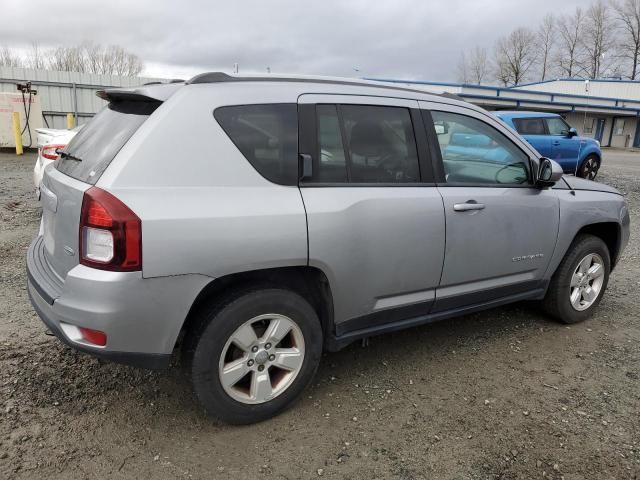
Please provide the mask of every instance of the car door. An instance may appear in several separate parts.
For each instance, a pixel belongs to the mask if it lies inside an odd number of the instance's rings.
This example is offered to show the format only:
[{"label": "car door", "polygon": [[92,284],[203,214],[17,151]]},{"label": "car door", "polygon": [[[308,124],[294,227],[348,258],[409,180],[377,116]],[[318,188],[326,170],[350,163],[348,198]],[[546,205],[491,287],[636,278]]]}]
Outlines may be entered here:
[{"label": "car door", "polygon": [[299,98],[300,152],[304,163],[300,189],[306,210],[308,223],[309,265],[322,270],[327,276],[332,294],[336,334],[341,335],[368,328],[377,328],[405,319],[428,314],[433,303],[442,268],[445,236],[444,214],[441,197],[434,185],[424,126],[416,101],[376,97],[308,94]]},{"label": "car door", "polygon": [[575,170],[579,158],[581,142],[579,138],[569,135],[570,126],[560,117],[549,117],[545,119],[546,128],[551,138],[551,143],[553,151],[549,158],[552,158],[562,165],[566,169]]},{"label": "car door", "polygon": [[[501,301],[535,297],[543,293],[543,278],[556,244],[559,221],[559,203],[552,191],[537,188],[532,184],[529,151],[512,132],[487,114],[462,107],[421,102],[425,124],[429,127],[434,123],[447,122],[448,133],[438,135],[433,127],[429,129],[438,162],[436,166],[436,178],[445,209],[446,227],[446,251],[441,281],[437,293],[433,313],[479,305],[488,305]],[[479,146],[476,152],[463,157],[447,155],[447,145],[458,132],[475,136]]]},{"label": "car door", "polygon": [[548,136],[545,125],[542,118],[533,118],[523,117],[521,118],[515,118],[512,120],[517,130],[527,142],[531,144],[540,154],[542,156],[551,158],[553,151],[550,137]]}]

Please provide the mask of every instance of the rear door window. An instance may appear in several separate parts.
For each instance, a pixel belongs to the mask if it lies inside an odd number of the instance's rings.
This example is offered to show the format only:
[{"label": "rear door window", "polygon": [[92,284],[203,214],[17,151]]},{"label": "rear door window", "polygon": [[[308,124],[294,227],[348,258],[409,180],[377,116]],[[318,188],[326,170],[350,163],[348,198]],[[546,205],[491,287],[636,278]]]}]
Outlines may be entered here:
[{"label": "rear door window", "polygon": [[297,104],[257,104],[255,105],[229,106],[217,108],[214,113],[215,118],[242,154],[261,175],[272,182],[285,185],[297,185],[298,175],[298,135]]},{"label": "rear door window", "polygon": [[317,159],[314,168],[313,182],[326,183],[345,182],[367,184],[412,183],[420,181],[420,175],[416,141],[409,109],[400,107],[357,105],[321,105],[316,106],[318,130],[318,146]]},{"label": "rear door window", "polygon": [[522,135],[545,135],[546,133],[544,123],[541,118],[517,118],[512,120],[513,121],[517,131]]},{"label": "rear door window", "polygon": [[70,142],[64,150],[67,155],[63,154],[56,164],[59,171],[78,180],[94,185],[124,145],[160,104],[160,102],[128,101],[111,102],[86,124]]}]

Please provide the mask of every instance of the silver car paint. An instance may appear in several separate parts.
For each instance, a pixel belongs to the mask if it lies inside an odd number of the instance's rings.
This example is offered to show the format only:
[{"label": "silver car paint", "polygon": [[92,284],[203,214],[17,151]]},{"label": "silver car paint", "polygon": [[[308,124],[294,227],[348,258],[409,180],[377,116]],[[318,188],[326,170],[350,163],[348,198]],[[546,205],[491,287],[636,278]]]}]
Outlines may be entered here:
[{"label": "silver car paint", "polygon": [[30,296],[37,305],[37,309],[46,313],[49,320],[59,329],[61,322],[108,332],[108,343],[104,349],[114,352],[142,352],[152,354],[166,354],[172,351],[184,319],[199,291],[206,286],[211,278],[195,275],[186,275],[143,279],[140,272],[111,272],[93,269],[78,264],[66,276],[63,289],[53,305],[46,303],[30,283]]},{"label": "silver car paint", "polygon": [[[65,285],[53,307],[39,300],[39,307],[54,319],[109,331],[109,350],[157,353],[170,353],[193,301],[209,281],[233,273],[271,267],[311,264],[325,271],[334,296],[336,323],[379,310],[433,299],[439,293],[444,297],[457,291],[474,291],[519,279],[549,279],[577,231],[586,224],[605,221],[622,222],[624,202],[618,194],[566,190],[508,189],[484,197],[491,207],[484,216],[461,214],[447,241],[447,252],[471,258],[470,266],[453,257],[443,261],[445,237],[445,204],[473,193],[470,189],[425,187],[344,187],[333,189],[288,187],[271,184],[254,170],[214,120],[213,111],[217,106],[259,103],[293,103],[314,98],[308,95],[349,95],[353,101],[401,105],[420,103],[425,108],[462,109],[499,129],[531,156],[532,170],[537,169],[539,154],[490,114],[460,101],[416,92],[376,87],[304,82],[233,83],[188,85],[176,89],[121,150],[96,185],[120,197],[143,221],[143,271],[124,274],[94,270],[77,264],[77,230],[82,193],[88,186],[47,168],[44,182],[58,198],[58,211],[45,222],[45,234],[54,239],[47,250],[47,259]],[[504,200],[534,209],[536,219],[525,225],[525,215],[513,208],[499,211]],[[544,255],[518,265],[509,264],[513,256],[533,254],[540,250]],[[470,241],[483,241],[486,250],[472,259]],[[503,230],[498,220],[503,214],[509,233]],[[64,252],[64,244],[76,250],[73,257]],[[556,246],[553,230],[558,231],[558,217],[561,222]],[[307,248],[307,221],[309,225],[309,252]],[[469,267],[469,274],[458,271]]]},{"label": "silver car paint", "polygon": [[79,235],[78,230],[82,201],[84,192],[91,186],[63,174],[50,165],[46,170],[41,185],[41,190],[43,211],[42,224],[46,254],[46,260],[50,263],[52,270],[63,281],[68,272],[79,263],[78,248]]},{"label": "silver car paint", "polygon": [[[520,284],[524,285],[542,280],[555,248],[559,223],[558,200],[553,190],[543,190],[529,185],[520,187],[478,187],[440,186],[446,219],[446,248],[444,266],[437,296],[439,301],[496,288]],[[537,159],[541,157],[537,153],[532,157],[529,146],[500,122],[493,120],[487,112],[459,106],[419,102],[422,108],[466,115],[488,123],[513,141],[532,158]],[[482,210],[454,211],[454,205],[467,203],[474,202],[485,206]],[[523,261],[513,261],[524,256],[530,257]],[[473,303],[473,297],[469,295],[469,303]]]},{"label": "silver car paint", "polygon": [[[442,269],[445,240],[445,226],[442,208],[442,199],[435,188],[422,186],[370,186],[356,187],[346,185],[334,187],[301,187],[307,214],[309,237],[309,264],[320,268],[328,278],[333,296],[335,324],[357,317],[389,308],[434,300]],[[358,96],[309,94],[299,97],[299,103],[342,103],[372,105],[390,105],[409,108],[418,108],[417,101],[369,96]]]}]

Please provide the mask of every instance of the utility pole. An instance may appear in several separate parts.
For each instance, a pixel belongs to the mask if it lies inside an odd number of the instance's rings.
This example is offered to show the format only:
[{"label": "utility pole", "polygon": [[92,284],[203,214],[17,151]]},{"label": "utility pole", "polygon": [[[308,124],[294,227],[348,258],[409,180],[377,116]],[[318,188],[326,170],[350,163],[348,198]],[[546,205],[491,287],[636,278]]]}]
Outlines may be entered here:
[{"label": "utility pole", "polygon": [[583,130],[582,132],[584,136],[586,129],[587,114],[587,110],[589,105],[590,87],[590,80],[586,78],[585,83],[585,91],[587,95],[587,104],[585,108],[584,118],[583,123]]}]

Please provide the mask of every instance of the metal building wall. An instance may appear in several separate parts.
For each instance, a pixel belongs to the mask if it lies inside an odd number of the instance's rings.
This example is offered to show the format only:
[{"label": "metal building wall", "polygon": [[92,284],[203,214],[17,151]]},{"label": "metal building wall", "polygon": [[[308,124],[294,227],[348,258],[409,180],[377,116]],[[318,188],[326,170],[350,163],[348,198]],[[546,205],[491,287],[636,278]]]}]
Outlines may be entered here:
[{"label": "metal building wall", "polygon": [[76,115],[76,124],[82,124],[101,109],[105,102],[96,96],[96,91],[110,87],[130,87],[153,81],[159,81],[160,79],[141,77],[128,77],[77,73],[4,67],[0,67],[0,91],[9,92],[16,92],[16,83],[32,82],[32,88],[36,89],[40,98],[45,124],[52,128],[66,128],[66,113],[72,113]]},{"label": "metal building wall", "polygon": [[591,80],[589,83],[589,92],[587,93],[585,89],[585,80],[559,80],[549,81],[519,86],[514,88],[519,89],[568,94],[585,95],[614,98],[619,99],[640,100],[640,81],[621,81]]}]

